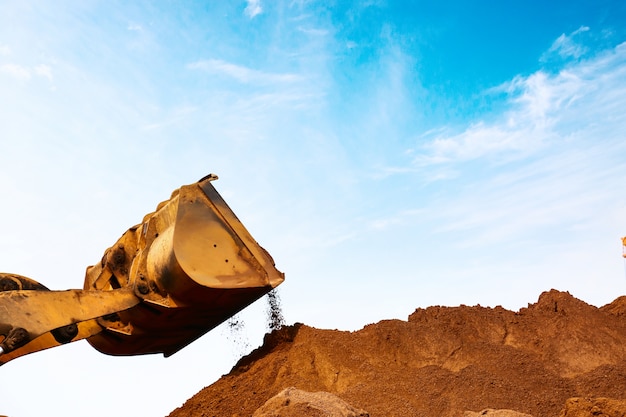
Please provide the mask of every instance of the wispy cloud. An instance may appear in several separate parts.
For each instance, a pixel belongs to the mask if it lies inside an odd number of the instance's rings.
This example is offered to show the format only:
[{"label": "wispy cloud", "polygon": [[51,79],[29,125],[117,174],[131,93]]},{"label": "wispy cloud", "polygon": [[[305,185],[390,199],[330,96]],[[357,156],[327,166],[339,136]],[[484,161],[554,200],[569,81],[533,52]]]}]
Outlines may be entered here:
[{"label": "wispy cloud", "polygon": [[379,218],[374,220],[369,223],[369,228],[380,231],[386,230],[393,226],[400,226],[405,223],[417,216],[422,215],[425,211],[421,209],[415,209],[411,210],[404,210],[391,216],[383,218]]},{"label": "wispy cloud", "polygon": [[471,126],[461,133],[453,136],[438,137],[423,147],[425,152],[419,153],[413,161],[419,166],[443,164],[467,161],[497,154],[500,155],[513,152],[523,152],[535,148],[540,144],[540,140],[545,134],[533,126],[516,126],[513,119],[499,125],[490,125],[481,122]]},{"label": "wispy cloud", "polygon": [[132,31],[139,32],[143,31],[143,29],[142,25],[135,23],[129,23],[127,27],[127,30]]},{"label": "wispy cloud", "polygon": [[44,64],[40,64],[35,66],[32,70],[35,75],[46,78],[50,81],[54,80],[53,79],[53,76],[51,67],[47,65]]},{"label": "wispy cloud", "polygon": [[578,59],[579,58],[588,52],[588,48],[581,43],[577,41],[581,34],[588,32],[590,28],[582,25],[580,28],[568,35],[562,34],[556,39],[546,53],[542,54],[541,61],[544,62],[548,60],[555,55],[565,59],[570,58]]},{"label": "wispy cloud", "polygon": [[0,72],[8,75],[16,79],[21,80],[29,80],[31,77],[31,70],[28,68],[20,65],[14,64],[4,64],[0,66]]},{"label": "wispy cloud", "polygon": [[598,218],[597,213],[606,211],[608,203],[622,208],[625,199],[615,193],[626,170],[626,165],[613,155],[624,153],[624,146],[615,142],[606,144],[591,144],[586,148],[564,148],[559,151],[543,155],[530,163],[502,172],[493,172],[493,177],[483,181],[476,182],[464,189],[451,201],[437,203],[431,209],[429,218],[439,219],[439,232],[454,233],[468,238],[458,238],[458,243],[463,246],[489,245],[508,240],[537,239],[535,232],[540,229],[543,233],[555,232],[553,236],[543,236],[543,244],[562,239],[562,235],[572,232],[576,229],[601,229],[597,224],[611,220]]},{"label": "wispy cloud", "polygon": [[298,27],[297,29],[298,31],[310,36],[326,36],[330,33],[327,29],[313,28]]},{"label": "wispy cloud", "polygon": [[53,76],[51,67],[47,65],[41,64],[32,67],[9,63],[9,64],[0,65],[0,72],[8,75],[15,79],[25,81],[30,80],[34,76],[42,77],[47,79],[52,82]]},{"label": "wispy cloud", "polygon": [[[507,93],[509,110],[492,122],[479,122],[454,135],[440,134],[415,151],[417,155],[414,161],[419,165],[431,165],[462,162],[486,157],[523,156],[532,154],[551,141],[566,139],[585,122],[590,126],[596,124],[602,119],[623,120],[624,100],[626,93],[626,77],[623,65],[626,60],[626,43],[597,58],[568,67],[554,76],[540,71],[525,77],[519,76],[495,90]],[[597,114],[600,107],[605,110],[605,114]]]},{"label": "wispy cloud", "polygon": [[293,83],[303,80],[300,75],[291,73],[273,73],[261,71],[238,65],[225,61],[217,59],[210,59],[194,62],[187,65],[189,69],[205,71],[214,74],[225,76],[245,84],[254,84],[259,85]]},{"label": "wispy cloud", "polygon": [[251,19],[252,19],[263,12],[263,9],[261,5],[261,1],[259,0],[247,0],[247,5],[244,10],[244,14]]},{"label": "wispy cloud", "polygon": [[[591,59],[575,63],[552,75],[542,71],[526,76],[518,76],[496,90],[507,95],[506,111],[490,119],[477,122],[456,133],[450,133],[451,128],[436,129],[419,137],[420,147],[411,150],[412,164],[390,173],[417,176],[421,183],[438,190],[428,203],[413,202],[420,207],[427,207],[419,216],[438,226],[438,233],[459,234],[458,245],[468,247],[508,242],[512,244],[542,240],[542,244],[549,245],[578,230],[604,230],[612,220],[598,218],[597,213],[608,211],[607,206],[623,209],[626,199],[617,192],[626,173],[626,133],[626,42]],[[400,214],[374,222],[372,226],[379,229],[398,227],[409,221],[420,221]],[[555,234],[549,237],[537,235],[545,232]],[[441,186],[434,187],[433,181],[438,181]]]}]

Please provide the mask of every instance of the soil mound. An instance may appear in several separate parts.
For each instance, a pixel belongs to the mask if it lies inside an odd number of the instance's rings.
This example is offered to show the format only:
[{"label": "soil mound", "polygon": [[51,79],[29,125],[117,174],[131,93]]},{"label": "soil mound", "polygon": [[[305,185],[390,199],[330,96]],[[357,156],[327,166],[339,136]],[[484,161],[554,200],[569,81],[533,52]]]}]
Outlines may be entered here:
[{"label": "soil mound", "polygon": [[[406,320],[385,320],[354,332],[315,329],[302,324],[284,327],[267,335],[261,347],[239,361],[230,373],[197,394],[171,413],[169,417],[251,416],[270,399],[291,386],[306,392],[329,392],[361,412],[373,417],[435,416],[450,417],[481,415],[550,417],[567,416],[623,416],[626,397],[626,297],[620,297],[610,304],[599,308],[589,305],[565,292],[551,290],[540,295],[538,302],[515,312],[500,307],[492,308],[477,306],[442,307],[438,306],[415,310]],[[300,409],[300,416],[331,416],[309,407],[310,415]]]}]

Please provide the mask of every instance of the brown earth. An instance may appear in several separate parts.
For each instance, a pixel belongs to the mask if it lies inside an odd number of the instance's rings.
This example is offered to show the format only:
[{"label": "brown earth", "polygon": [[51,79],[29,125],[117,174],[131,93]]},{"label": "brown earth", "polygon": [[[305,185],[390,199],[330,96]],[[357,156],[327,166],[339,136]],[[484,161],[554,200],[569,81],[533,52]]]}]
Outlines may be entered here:
[{"label": "brown earth", "polygon": [[[170,417],[251,416],[270,399],[289,387],[293,396],[297,392],[329,393],[360,411],[366,410],[370,417],[396,417],[413,416],[436,417],[488,416],[581,417],[585,416],[608,417],[626,416],[626,297],[620,297],[610,304],[597,308],[575,298],[568,293],[552,290],[541,294],[537,303],[515,312],[500,307],[492,308],[477,306],[442,307],[438,306],[415,310],[406,320],[385,320],[354,332],[317,329],[301,324],[286,327],[267,335],[262,346],[239,361],[230,373],[197,394],[171,413]],[[261,411],[256,415],[279,416],[322,416],[351,415],[331,412],[311,402],[287,413]],[[287,400],[273,400],[286,406],[291,402]]]}]

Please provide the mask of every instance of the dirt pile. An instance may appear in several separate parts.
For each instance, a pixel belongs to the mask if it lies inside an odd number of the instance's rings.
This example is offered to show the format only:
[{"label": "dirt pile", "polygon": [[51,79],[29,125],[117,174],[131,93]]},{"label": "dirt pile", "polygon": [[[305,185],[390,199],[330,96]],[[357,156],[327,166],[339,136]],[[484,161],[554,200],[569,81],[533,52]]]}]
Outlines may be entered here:
[{"label": "dirt pile", "polygon": [[[586,304],[567,293],[552,290],[540,295],[538,302],[516,312],[479,306],[433,307],[415,310],[406,321],[386,320],[354,332],[315,329],[301,324],[285,327],[266,336],[263,346],[241,359],[231,372],[187,401],[182,407],[173,411],[169,417],[251,416],[270,399],[288,387],[310,392],[325,392],[333,394],[357,410],[366,410],[371,417],[402,417],[406,416],[451,417],[478,415],[528,415],[539,417],[623,416],[626,403],[626,296],[600,308]],[[300,416],[331,415],[335,414],[308,414],[301,412]]]}]

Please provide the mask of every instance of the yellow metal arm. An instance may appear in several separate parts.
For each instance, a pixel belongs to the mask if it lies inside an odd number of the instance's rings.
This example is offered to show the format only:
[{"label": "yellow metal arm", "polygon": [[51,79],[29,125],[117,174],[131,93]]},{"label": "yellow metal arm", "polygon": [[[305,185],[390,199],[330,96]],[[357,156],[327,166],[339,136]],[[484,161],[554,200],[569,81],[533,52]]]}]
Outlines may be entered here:
[{"label": "yellow metal arm", "polygon": [[[59,333],[64,334],[75,334],[72,329],[76,329],[76,335],[69,341],[73,342],[84,339],[102,332],[103,328],[98,323],[96,319],[92,319],[72,325],[64,327],[54,332],[47,332],[20,347],[0,355],[0,365],[4,364],[11,360],[27,354],[58,346],[67,343],[67,342],[57,340]],[[69,328],[70,332],[66,332]]]},{"label": "yellow metal arm", "polygon": [[4,338],[0,343],[0,365],[12,358],[60,344],[67,343],[99,333],[102,329],[93,319],[128,309],[142,302],[130,287],[117,290],[103,291],[69,290],[64,291],[18,290],[0,292],[0,336]]}]

